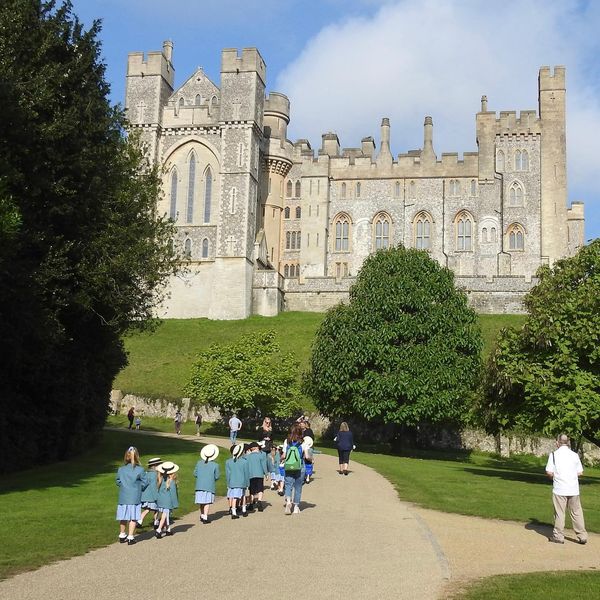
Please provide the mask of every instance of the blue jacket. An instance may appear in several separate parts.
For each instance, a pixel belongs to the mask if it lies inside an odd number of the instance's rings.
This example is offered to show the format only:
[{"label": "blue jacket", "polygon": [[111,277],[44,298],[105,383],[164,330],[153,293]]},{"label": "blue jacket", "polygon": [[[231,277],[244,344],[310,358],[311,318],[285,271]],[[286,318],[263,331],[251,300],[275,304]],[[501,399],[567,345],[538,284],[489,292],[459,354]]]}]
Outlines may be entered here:
[{"label": "blue jacket", "polygon": [[214,494],[216,490],[215,482],[220,478],[220,469],[218,464],[213,461],[206,462],[203,460],[199,460],[196,465],[193,474],[196,478],[195,489],[197,491],[203,491],[210,492]]},{"label": "blue jacket", "polygon": [[264,477],[267,473],[266,453],[260,451],[258,452],[252,452],[246,455],[245,458],[248,462],[249,474],[250,478],[257,478]]},{"label": "blue jacket", "polygon": [[158,492],[157,483],[157,473],[154,469],[146,472],[147,482],[148,480],[148,485],[142,493],[141,500],[143,502],[156,502]]},{"label": "blue jacket", "polygon": [[225,466],[227,485],[230,488],[245,488],[249,486],[249,474],[248,461],[243,457],[236,460],[231,458],[226,461]]},{"label": "blue jacket", "polygon": [[279,451],[276,451],[274,457],[269,454],[267,456],[267,469],[269,473],[277,473],[278,471],[279,465],[281,461],[281,455]]},{"label": "blue jacket", "polygon": [[337,439],[336,443],[339,450],[346,451],[352,450],[354,444],[353,439],[353,435],[351,431],[339,431],[337,435]]},{"label": "blue jacket", "polygon": [[142,491],[148,486],[148,482],[146,474],[142,466],[127,464],[120,467],[117,472],[116,479],[116,483],[119,488],[118,504],[129,505],[136,505],[141,503]]},{"label": "blue jacket", "polygon": [[159,508],[174,509],[179,507],[178,501],[177,486],[175,482],[171,480],[170,488],[167,489],[166,484],[166,477],[162,482],[158,490],[157,499],[156,503]]}]

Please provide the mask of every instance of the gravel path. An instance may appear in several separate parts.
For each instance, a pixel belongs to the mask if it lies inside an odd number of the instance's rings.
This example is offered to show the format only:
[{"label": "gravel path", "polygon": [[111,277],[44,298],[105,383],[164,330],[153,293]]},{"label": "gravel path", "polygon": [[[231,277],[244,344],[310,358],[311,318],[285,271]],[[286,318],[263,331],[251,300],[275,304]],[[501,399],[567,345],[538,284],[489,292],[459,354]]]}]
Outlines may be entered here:
[{"label": "gravel path", "polygon": [[[19,575],[0,583],[0,597],[15,600],[38,599],[148,600],[171,597],[185,600],[199,597],[217,600],[238,596],[267,600],[296,595],[309,599],[434,599],[440,597],[449,573],[446,560],[423,517],[407,504],[400,502],[391,484],[368,467],[353,463],[348,477],[337,475],[337,458],[318,454],[315,481],[304,487],[300,515],[284,516],[282,499],[274,492],[266,491],[267,510],[236,520],[229,519],[225,500],[220,497],[214,507],[213,523],[199,525],[197,511],[177,520],[172,537],[156,540],[148,530],[138,536],[138,543],[131,547],[117,543],[75,558]],[[228,441],[180,435],[185,439],[229,445]]]}]

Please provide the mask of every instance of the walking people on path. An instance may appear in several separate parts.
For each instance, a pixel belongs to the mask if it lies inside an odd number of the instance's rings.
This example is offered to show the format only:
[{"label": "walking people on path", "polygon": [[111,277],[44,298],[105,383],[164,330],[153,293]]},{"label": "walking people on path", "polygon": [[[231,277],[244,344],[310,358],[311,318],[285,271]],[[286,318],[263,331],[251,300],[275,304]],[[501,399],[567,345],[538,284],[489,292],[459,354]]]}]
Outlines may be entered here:
[{"label": "walking people on path", "polygon": [[130,407],[129,412],[128,410],[127,416],[129,423],[128,429],[132,430],[134,421],[135,413],[134,407]]},{"label": "walking people on path", "polygon": [[157,480],[157,468],[162,462],[161,457],[155,457],[148,460],[148,469],[146,473],[148,485],[142,493],[141,499],[142,505],[142,510],[141,517],[138,521],[139,528],[143,526],[143,521],[146,515],[151,511],[154,513],[154,517],[153,521],[154,529],[158,528],[158,508],[156,503],[158,491]]},{"label": "walking people on path", "polygon": [[285,499],[285,515],[300,514],[300,504],[302,492],[302,487],[305,475],[304,452],[302,447],[303,437],[303,429],[299,423],[295,423],[291,428],[283,447],[285,478],[285,487],[284,491]]},{"label": "walking people on path", "polygon": [[232,445],[236,443],[236,440],[238,433],[241,429],[242,423],[235,413],[234,413],[229,421],[230,437],[230,441]]},{"label": "walking people on path", "polygon": [[264,417],[262,425],[258,429],[258,442],[265,442],[262,445],[262,449],[266,454],[270,453],[272,445],[272,423],[270,417]]},{"label": "walking people on path", "polygon": [[342,421],[337,435],[334,439],[338,450],[339,462],[339,474],[348,475],[348,471],[350,452],[355,448],[352,434],[347,423]]},{"label": "walking people on path", "polygon": [[202,418],[201,416],[197,411],[195,417],[196,435],[198,436],[200,435],[200,431],[202,423]]},{"label": "walking people on path", "polygon": [[546,474],[553,482],[554,527],[552,537],[548,538],[550,542],[564,544],[565,508],[569,508],[573,529],[577,537],[578,544],[587,544],[587,533],[585,526],[583,512],[580,501],[579,488],[579,478],[583,472],[583,467],[578,454],[570,449],[570,442],[567,435],[561,433],[556,440],[557,450],[550,453],[546,467]]},{"label": "walking people on path", "polygon": [[140,465],[139,454],[137,448],[130,446],[126,451],[124,457],[124,465],[117,470],[116,483],[119,488],[119,492],[116,519],[120,524],[119,542],[131,545],[135,544],[134,534],[136,526],[141,519],[141,511],[142,493],[148,485],[148,481],[146,473]]},{"label": "walking people on path", "polygon": [[260,513],[264,510],[263,500],[264,486],[264,477],[268,474],[266,455],[261,449],[258,443],[252,442],[249,446],[249,450],[245,458],[247,462],[249,471],[249,483],[250,503],[249,510],[254,510],[256,507]]},{"label": "walking people on path", "polygon": [[180,409],[177,409],[174,419],[175,429],[177,435],[180,435],[183,418],[183,414],[182,414]]},{"label": "walking people on path", "polygon": [[158,490],[157,497],[157,506],[161,515],[158,527],[155,533],[157,539],[161,539],[163,533],[163,529],[166,525],[165,535],[169,536],[173,534],[171,530],[171,521],[172,511],[178,507],[177,478],[176,474],[179,470],[179,466],[171,461],[165,461],[157,467],[158,474],[157,479]]},{"label": "walking people on path", "polygon": [[193,474],[196,479],[195,488],[195,503],[200,505],[200,521],[204,524],[209,524],[209,507],[214,503],[216,490],[215,482],[220,478],[220,470],[219,465],[215,462],[219,454],[219,448],[214,444],[208,444],[200,450],[200,458],[195,467]]},{"label": "walking people on path", "polygon": [[245,491],[249,484],[250,479],[249,474],[248,464],[244,456],[244,446],[240,444],[231,445],[230,451],[233,458],[228,459],[225,464],[227,487],[227,496],[230,512],[232,519],[239,519],[238,509],[241,509],[243,517],[248,516],[245,498]]}]

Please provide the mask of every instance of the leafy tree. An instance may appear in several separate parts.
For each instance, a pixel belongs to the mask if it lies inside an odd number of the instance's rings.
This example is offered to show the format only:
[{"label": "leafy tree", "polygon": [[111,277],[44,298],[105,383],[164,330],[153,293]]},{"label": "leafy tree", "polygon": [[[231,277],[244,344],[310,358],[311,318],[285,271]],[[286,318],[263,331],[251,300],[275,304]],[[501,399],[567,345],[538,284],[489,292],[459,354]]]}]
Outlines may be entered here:
[{"label": "leafy tree", "polygon": [[306,390],[313,398],[318,409],[326,415],[335,417],[352,416],[373,420],[412,426],[422,423],[437,423],[445,421],[460,421],[470,401],[470,395],[479,378],[482,341],[475,312],[467,306],[466,295],[454,287],[454,276],[450,270],[443,268],[424,251],[399,247],[379,251],[367,258],[350,293],[350,304],[340,304],[329,311],[317,333],[312,352],[310,371],[305,380]]},{"label": "leafy tree", "polygon": [[486,396],[479,409],[483,424],[491,431],[507,428],[551,435],[564,431],[577,440],[583,436],[596,443],[600,443],[600,239],[582,248],[574,257],[558,261],[552,268],[545,266],[538,271],[539,282],[529,293],[524,301],[529,317],[521,330],[507,329],[500,333],[496,349],[490,358],[486,380]]},{"label": "leafy tree", "polygon": [[243,335],[237,342],[223,346],[215,344],[200,354],[192,369],[191,377],[185,392],[199,404],[205,404],[218,409],[224,414],[235,412],[250,414],[273,415],[279,417],[289,417],[300,409],[300,394],[298,384],[298,365],[291,354],[282,354],[273,331]]},{"label": "leafy tree", "polygon": [[145,327],[162,295],[162,282],[177,268],[171,242],[172,224],[157,214],[160,180],[158,172],[147,163],[139,139],[124,136],[125,119],[121,109],[110,107],[97,35],[101,26],[96,22],[87,32],[73,14],[70,5],[36,0],[6,0],[0,4],[0,103],[3,113],[0,125],[0,336],[4,355],[0,363],[0,431],[1,469],[62,458],[86,445],[105,422],[112,379],[127,361],[120,338],[127,329]]}]

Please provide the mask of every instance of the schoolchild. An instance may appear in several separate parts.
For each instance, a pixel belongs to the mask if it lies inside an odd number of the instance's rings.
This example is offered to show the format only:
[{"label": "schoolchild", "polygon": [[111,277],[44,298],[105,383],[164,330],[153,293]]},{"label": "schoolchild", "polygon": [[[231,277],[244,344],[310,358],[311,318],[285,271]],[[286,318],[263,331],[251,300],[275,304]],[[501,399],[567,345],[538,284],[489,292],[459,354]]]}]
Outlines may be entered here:
[{"label": "schoolchild", "polygon": [[138,526],[142,527],[145,516],[152,510],[154,514],[153,525],[155,530],[158,526],[158,509],[156,502],[158,492],[157,481],[157,474],[156,467],[161,464],[162,460],[158,457],[148,459],[148,469],[146,473],[148,485],[142,493],[141,499],[142,503],[142,510],[141,517],[138,522]]},{"label": "schoolchild", "polygon": [[140,465],[139,454],[137,448],[130,446],[124,454],[124,465],[119,468],[116,475],[116,483],[119,488],[118,504],[116,518],[120,523],[119,541],[131,545],[135,544],[134,534],[136,525],[141,518],[141,512],[142,492],[148,485],[146,473]]},{"label": "schoolchild", "polygon": [[160,521],[155,533],[157,539],[162,539],[163,529],[166,526],[165,536],[173,535],[171,528],[171,523],[172,511],[178,507],[177,478],[176,474],[179,470],[179,466],[169,460],[160,464],[157,468],[157,483],[158,487],[157,500],[156,504],[160,513]]},{"label": "schoolchild", "polygon": [[278,447],[272,446],[270,451],[267,457],[267,468],[270,475],[270,482],[271,480],[270,489],[273,490],[277,490],[278,488],[280,478],[279,471],[279,465],[281,458],[281,453]]},{"label": "schoolchild", "polygon": [[200,521],[204,524],[208,524],[210,519],[208,517],[210,505],[214,503],[216,488],[215,482],[220,478],[220,470],[219,466],[215,461],[219,454],[219,448],[214,444],[208,444],[200,450],[200,458],[195,467],[193,474],[196,479],[195,488],[195,503],[200,505]]},{"label": "schoolchild", "polygon": [[284,496],[285,474],[285,467],[284,465],[285,455],[283,451],[283,446],[278,446],[277,451],[279,452],[280,458],[278,471],[279,475],[278,496]]},{"label": "schoolchild", "polygon": [[285,515],[300,514],[300,503],[305,475],[305,469],[303,441],[303,430],[301,426],[296,423],[292,427],[288,436],[284,443],[285,491],[286,500],[285,507]]},{"label": "schoolchild", "polygon": [[230,512],[232,519],[239,519],[238,508],[241,508],[243,517],[248,515],[245,500],[245,490],[249,483],[249,473],[247,460],[243,456],[243,446],[240,444],[233,444],[230,449],[232,457],[226,461],[225,466],[227,486],[227,496]]},{"label": "schoolchild", "polygon": [[135,419],[135,428],[136,430],[140,430],[141,424],[141,418],[140,416],[136,416]]},{"label": "schoolchild", "polygon": [[305,482],[306,484],[310,483],[312,479],[314,466],[313,449],[313,438],[309,436],[305,435],[303,439],[302,446],[304,450],[305,474]]},{"label": "schoolchild", "polygon": [[258,443],[254,442],[250,444],[250,451],[246,457],[248,464],[250,481],[249,479],[250,504],[261,512],[265,509],[262,501],[264,489],[264,476],[268,473],[266,459],[266,454],[262,452]]}]

